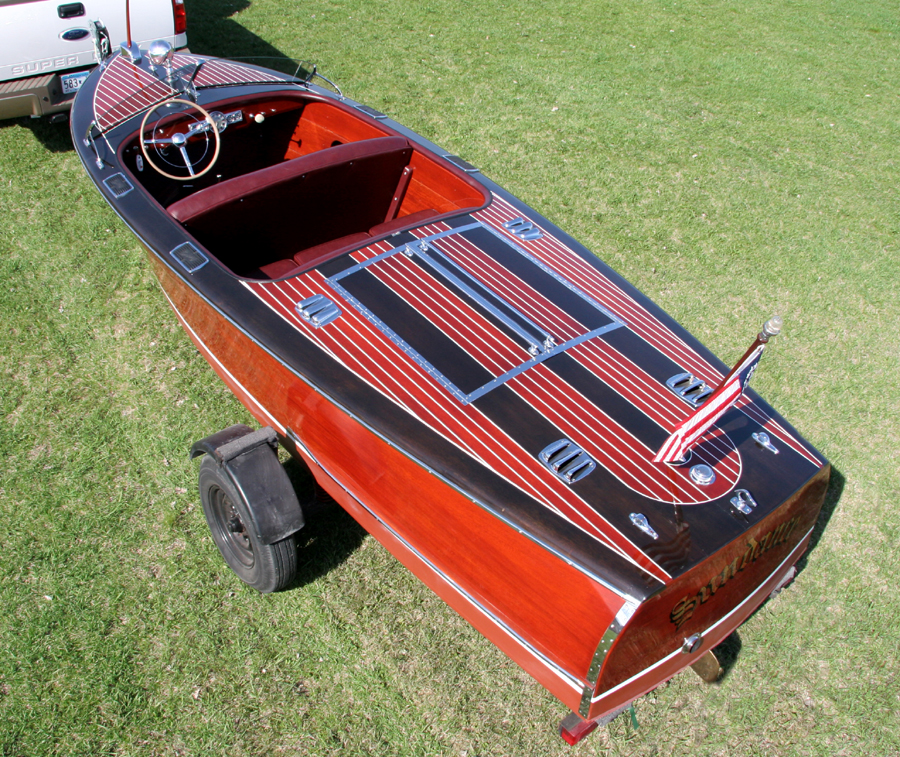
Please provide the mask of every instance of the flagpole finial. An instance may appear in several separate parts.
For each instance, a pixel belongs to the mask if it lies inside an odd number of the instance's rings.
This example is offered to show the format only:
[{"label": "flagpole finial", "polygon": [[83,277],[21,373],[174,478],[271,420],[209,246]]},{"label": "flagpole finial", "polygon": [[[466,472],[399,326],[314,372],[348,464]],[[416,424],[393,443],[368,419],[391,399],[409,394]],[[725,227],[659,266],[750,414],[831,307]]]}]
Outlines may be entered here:
[{"label": "flagpole finial", "polygon": [[783,321],[782,317],[778,315],[773,315],[764,325],[760,337],[761,340],[766,341],[770,338],[779,334],[783,325]]}]

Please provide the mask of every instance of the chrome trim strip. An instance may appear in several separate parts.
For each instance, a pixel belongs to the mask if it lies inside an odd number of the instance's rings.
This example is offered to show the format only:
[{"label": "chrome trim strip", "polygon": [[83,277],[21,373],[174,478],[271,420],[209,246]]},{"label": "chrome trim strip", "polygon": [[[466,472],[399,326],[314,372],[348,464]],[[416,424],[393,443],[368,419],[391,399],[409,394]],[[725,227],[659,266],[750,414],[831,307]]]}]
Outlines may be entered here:
[{"label": "chrome trim strip", "polygon": [[[129,229],[144,247],[188,286],[199,299],[275,361],[297,378],[330,402],[342,412],[385,443],[392,447],[458,493],[515,531],[555,556],[565,564],[596,582],[607,590],[629,602],[638,603],[637,599],[611,584],[603,577],[570,559],[565,553],[529,532],[524,530],[508,518],[429,466],[405,449],[397,445],[381,432],[351,411],[328,392],[314,384],[252,335],[180,274],[179,270],[168,262],[163,254],[156,251],[152,244],[143,237],[106,196],[101,195],[123,224]],[[179,320],[187,326],[186,321],[157,279],[163,293]],[[79,151],[78,156],[88,175],[92,175],[89,167]],[[636,568],[663,585],[662,581],[635,564]],[[607,545],[602,545],[625,560],[629,559]],[[249,289],[248,282],[235,278],[235,282]],[[445,236],[460,230],[452,229],[435,236]],[[477,222],[463,228],[471,228],[485,225]],[[275,424],[281,426],[276,419]],[[621,325],[625,324],[615,319]]]},{"label": "chrome trim strip", "polygon": [[611,324],[588,333],[543,352],[522,363],[518,366],[495,378],[469,393],[465,393],[439,371],[416,350],[398,335],[358,300],[338,284],[325,280],[351,305],[364,317],[377,328],[463,405],[468,405],[531,367],[594,337],[601,335],[624,325],[620,322]]},{"label": "chrome trim strip", "polygon": [[[529,352],[534,355],[546,350],[548,346],[554,344],[551,334],[539,326],[496,293],[492,291],[436,248],[421,240],[418,244],[408,245],[412,255],[419,255],[434,267],[438,268],[440,273],[523,339],[529,343]],[[466,282],[466,278],[489,291],[501,303],[514,312],[529,327],[535,330],[541,337],[536,340],[527,330],[503,313],[501,309],[480,294]]]},{"label": "chrome trim strip", "polygon": [[467,395],[467,400],[464,404],[471,403],[493,389],[505,383],[514,377],[534,366],[556,355],[593,338],[604,334],[623,326],[623,322],[616,322],[582,335],[557,346],[528,360]]},{"label": "chrome trim strip", "polygon": [[[448,236],[447,232],[431,237],[425,238],[401,247],[397,247],[332,276],[327,279],[328,283],[337,289],[336,282],[369,266],[401,252],[410,257],[419,256],[460,289],[528,343],[533,355],[543,351],[551,335],[501,297],[476,279],[469,273],[428,242],[432,239]],[[479,286],[487,290],[501,303],[514,313],[540,336],[537,340],[534,333],[530,333],[477,291],[474,286]],[[377,318],[373,323],[384,331],[387,327]],[[351,296],[340,286],[341,296]],[[460,233],[459,229],[453,233]],[[467,283],[467,279],[473,283]]]},{"label": "chrome trim strip", "polygon": [[[537,364],[588,340],[624,326],[624,322],[594,300],[588,297],[534,258],[481,222],[477,222],[447,230],[381,253],[325,279],[328,285],[463,405],[467,405]],[[466,394],[339,283],[342,279],[399,253],[403,253],[411,257],[417,255],[438,268],[441,273],[494,316],[530,344],[529,352],[533,357]],[[534,264],[565,285],[577,295],[608,317],[613,322],[558,345],[551,335],[494,292],[494,296],[544,338],[538,340],[461,280],[460,276],[473,279],[480,286],[487,288],[429,242],[477,228],[487,229]],[[458,276],[447,270],[445,266],[451,266],[460,272]]]},{"label": "chrome trim strip", "polygon": [[505,236],[497,229],[483,222],[479,221],[480,226],[501,240],[544,272],[552,277],[584,301],[598,310],[613,321],[622,326],[626,325],[623,320],[580,289],[572,282],[548,266],[521,247],[512,240]]},{"label": "chrome trim strip", "polygon": [[377,316],[339,284],[332,279],[324,280],[349,304],[377,329],[382,333],[442,386],[456,399],[463,404],[468,404],[466,395],[439,371],[426,360],[422,355],[391,329]]},{"label": "chrome trim strip", "polygon": [[[759,589],[779,573],[784,567],[788,563],[799,558],[803,551],[799,551],[801,546],[805,547],[805,542],[812,532],[814,525],[800,540],[796,546],[775,570],[771,573],[752,591],[748,597],[715,623],[700,633],[704,637],[726,622],[731,616],[743,609],[745,605],[751,601]],[[675,651],[623,682],[591,698],[592,704],[626,686],[677,656],[682,654],[680,645]]]},{"label": "chrome trim strip", "polygon": [[291,428],[286,428],[286,435],[299,448],[337,485],[401,544],[410,553],[497,627],[548,668],[574,690],[581,690],[585,687],[582,679],[570,673],[551,660],[524,639],[509,626],[488,610],[486,606],[476,599],[414,547],[395,530],[341,483],[317,458]]},{"label": "chrome trim strip", "polygon": [[[396,247],[372,257],[362,262],[347,268],[326,280],[328,281],[337,280],[353,274],[373,264],[406,250],[407,245],[400,247]],[[480,227],[482,224],[477,222],[453,228],[425,237],[418,239],[417,242],[430,242],[434,240]]]},{"label": "chrome trim strip", "polygon": [[579,713],[586,718],[589,713],[593,694],[599,678],[600,671],[613,644],[624,627],[636,611],[639,605],[627,601],[619,611],[601,639],[588,670],[587,683],[582,694],[582,698],[579,709]]}]

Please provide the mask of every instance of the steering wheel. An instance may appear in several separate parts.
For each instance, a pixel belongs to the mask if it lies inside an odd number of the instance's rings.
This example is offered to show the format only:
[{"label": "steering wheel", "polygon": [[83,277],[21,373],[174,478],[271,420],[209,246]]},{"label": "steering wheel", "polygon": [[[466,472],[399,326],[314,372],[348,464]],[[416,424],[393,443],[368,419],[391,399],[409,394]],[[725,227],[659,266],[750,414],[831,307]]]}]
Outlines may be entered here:
[{"label": "steering wheel", "polygon": [[[177,181],[204,176],[213,166],[220,153],[220,128],[215,119],[202,107],[187,100],[174,98],[147,111],[141,123],[140,136],[140,148],[147,162],[161,175]],[[179,176],[167,172],[151,158],[148,148],[152,148],[158,160],[174,168],[186,168],[189,176]],[[159,115],[147,136],[146,129],[151,116],[161,110],[168,110]],[[194,111],[203,117],[198,118]],[[205,167],[198,169],[205,162]]]}]

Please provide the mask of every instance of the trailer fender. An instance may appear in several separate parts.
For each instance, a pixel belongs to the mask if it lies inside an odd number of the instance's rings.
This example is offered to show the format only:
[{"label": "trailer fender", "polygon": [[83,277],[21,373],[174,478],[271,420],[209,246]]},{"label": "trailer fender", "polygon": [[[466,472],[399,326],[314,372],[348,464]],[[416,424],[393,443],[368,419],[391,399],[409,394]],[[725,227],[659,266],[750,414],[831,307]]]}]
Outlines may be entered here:
[{"label": "trailer fender", "polygon": [[278,458],[277,451],[278,442],[276,433],[270,426],[254,431],[243,424],[237,424],[195,442],[190,451],[191,460],[205,453],[213,458],[231,481],[252,517],[252,525],[263,544],[273,544],[293,535],[305,525],[302,509],[292,485]]}]

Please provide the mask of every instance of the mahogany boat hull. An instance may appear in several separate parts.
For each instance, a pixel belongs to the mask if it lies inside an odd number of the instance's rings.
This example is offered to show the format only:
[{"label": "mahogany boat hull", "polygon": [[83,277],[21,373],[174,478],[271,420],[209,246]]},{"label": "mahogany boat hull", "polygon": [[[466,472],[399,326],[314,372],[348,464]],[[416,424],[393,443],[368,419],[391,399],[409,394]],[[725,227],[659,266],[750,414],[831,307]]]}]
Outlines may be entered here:
[{"label": "mahogany boat hull", "polygon": [[[144,164],[138,139],[145,107],[169,95],[127,109],[109,101],[113,81],[121,102],[122,70],[143,77],[139,92],[155,87],[151,73],[116,57],[85,84],[71,115],[76,146],[90,179],[143,244],[167,299],[197,349],[261,425],[274,427],[284,447],[307,464],[322,487],[422,581],[573,711],[589,721],[617,711],[703,656],[744,621],[788,577],[807,545],[827,489],[829,464],[756,394],[749,390],[696,447],[696,458],[714,471],[713,481],[698,485],[685,466],[651,464],[652,453],[693,407],[664,381],[682,371],[712,386],[728,369],[682,327],[565,233],[489,180],[398,124],[312,86],[288,81],[210,83],[198,91],[198,103],[234,118],[222,133],[222,151],[236,150],[216,179],[170,181]],[[249,222],[229,226],[229,219],[257,201],[254,219],[274,219],[285,194],[307,191],[305,205],[317,218],[295,221],[299,230]],[[568,479],[553,468],[553,444],[571,444],[583,477]],[[368,207],[381,179],[403,164],[381,207]],[[324,299],[339,314],[322,325],[307,310]],[[752,493],[753,506],[743,513],[731,502],[737,489]],[[208,63],[208,76],[240,76],[240,68]],[[335,181],[337,176],[366,176],[366,191]],[[775,440],[777,455],[751,437],[761,431]],[[322,197],[355,197],[335,211]],[[252,141],[253,129],[269,120],[265,140]],[[298,233],[305,238],[296,254],[285,255]],[[635,527],[635,514],[643,515],[653,534]]]}]

